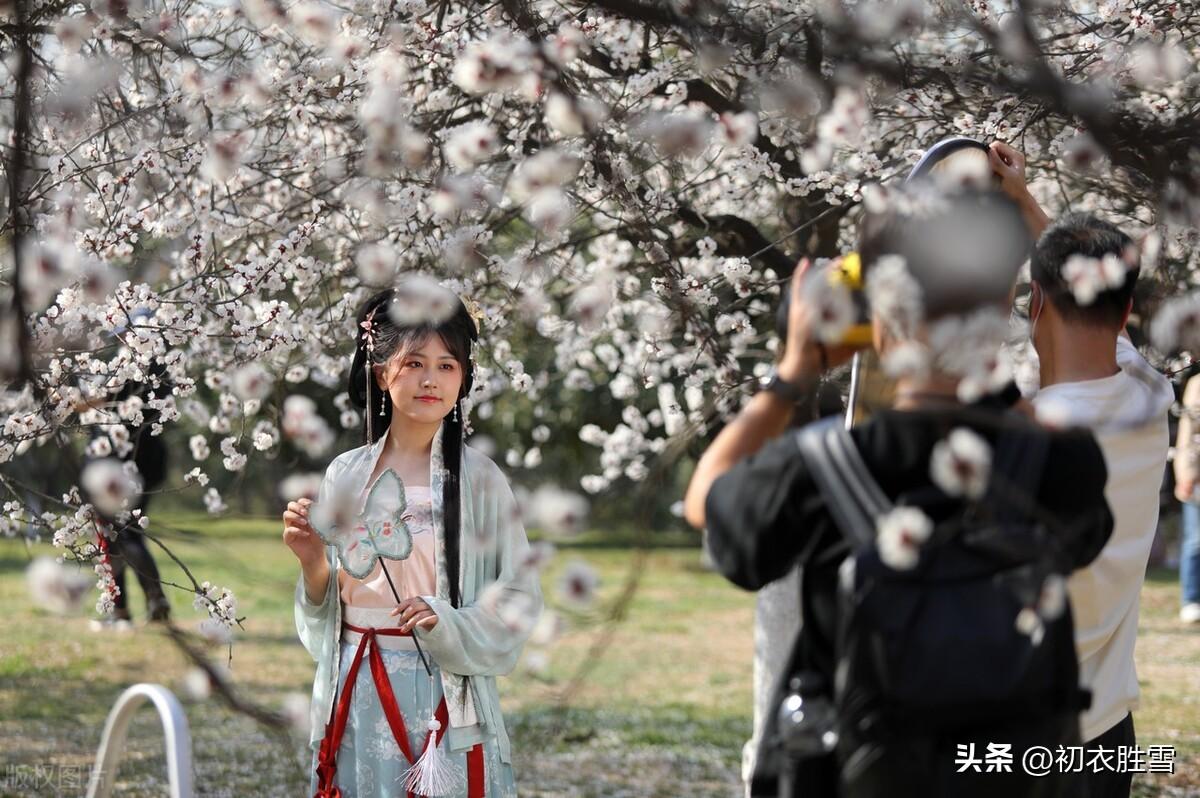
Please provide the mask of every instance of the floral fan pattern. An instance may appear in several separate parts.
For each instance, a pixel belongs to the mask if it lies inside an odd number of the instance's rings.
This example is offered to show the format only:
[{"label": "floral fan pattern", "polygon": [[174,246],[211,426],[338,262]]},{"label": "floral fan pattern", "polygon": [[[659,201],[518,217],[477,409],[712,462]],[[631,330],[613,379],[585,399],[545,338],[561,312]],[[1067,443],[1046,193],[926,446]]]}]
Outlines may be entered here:
[{"label": "floral fan pattern", "polygon": [[371,487],[360,512],[354,513],[354,504],[348,496],[336,496],[326,501],[312,505],[309,514],[310,525],[327,545],[335,546],[344,570],[355,578],[362,579],[369,575],[380,557],[403,561],[410,556],[413,546],[411,532],[403,519],[407,504],[404,486],[398,475],[389,467],[379,476]]}]

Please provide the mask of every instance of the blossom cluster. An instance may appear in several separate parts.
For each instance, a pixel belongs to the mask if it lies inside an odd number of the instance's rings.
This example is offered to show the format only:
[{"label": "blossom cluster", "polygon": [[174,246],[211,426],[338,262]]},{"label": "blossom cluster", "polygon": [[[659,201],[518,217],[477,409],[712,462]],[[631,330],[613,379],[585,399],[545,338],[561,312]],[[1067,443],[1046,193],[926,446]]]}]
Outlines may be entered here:
[{"label": "blossom cluster", "polygon": [[[739,408],[770,363],[780,292],[800,255],[832,256],[852,250],[861,207],[879,212],[928,143],[951,133],[1008,141],[1027,155],[1031,193],[1049,210],[1091,210],[1127,228],[1140,242],[1141,265],[1174,294],[1151,328],[1163,354],[1200,351],[1200,302],[1191,291],[1200,267],[1200,200],[1187,124],[1197,109],[1197,24],[1178,4],[1105,0],[1070,16],[1036,3],[1017,13],[990,3],[731,2],[684,22],[606,3],[494,5],[404,0],[394,9],[367,2],[245,0],[231,5],[191,4],[172,17],[141,3],[46,8],[31,30],[40,59],[33,82],[20,280],[4,279],[0,299],[24,312],[1,316],[0,460],[11,499],[0,528],[48,530],[66,550],[86,544],[91,513],[126,514],[141,477],[128,463],[131,427],[188,442],[184,489],[214,515],[228,509],[223,494],[260,459],[295,452],[307,461],[281,495],[311,495],[313,469],[364,421],[345,390],[359,304],[398,276],[424,275],[482,307],[475,390],[465,403],[471,427],[499,439],[515,481],[552,486],[533,494],[548,528],[575,530],[590,501],[637,483]],[[981,314],[932,326],[927,347],[897,348],[887,367],[894,375],[936,367],[961,375],[965,399],[1006,381],[1013,371],[996,344],[1010,334],[1006,318]],[[34,511],[24,505],[20,461],[57,444],[60,434],[76,435],[92,463],[80,480],[85,496]],[[898,262],[878,271],[875,303],[901,331],[915,328],[922,312]],[[1074,261],[1067,277],[1081,304],[1115,284],[1132,261]],[[823,303],[822,334],[836,340],[853,311],[835,285],[813,281]],[[588,454],[580,474],[550,473],[578,439]],[[396,314],[433,304],[434,294],[421,291],[397,305]],[[12,58],[3,64],[6,101],[19,81]],[[1061,77],[1062,85],[1041,86],[1031,76]]]}]

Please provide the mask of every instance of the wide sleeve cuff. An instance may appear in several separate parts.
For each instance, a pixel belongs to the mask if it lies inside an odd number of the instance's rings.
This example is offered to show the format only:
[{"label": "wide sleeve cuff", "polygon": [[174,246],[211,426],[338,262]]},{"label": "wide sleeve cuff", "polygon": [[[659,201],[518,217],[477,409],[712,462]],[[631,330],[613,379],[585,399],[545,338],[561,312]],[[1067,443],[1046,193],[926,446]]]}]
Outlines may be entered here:
[{"label": "wide sleeve cuff", "polygon": [[415,628],[414,632],[420,641],[441,664],[456,663],[463,659],[463,649],[461,641],[451,617],[455,610],[446,600],[432,596],[422,597],[438,617],[438,623],[431,629],[420,627]]},{"label": "wide sleeve cuff", "polygon": [[331,569],[323,599],[320,603],[313,603],[308,597],[305,587],[303,572],[298,576],[295,598],[296,605],[301,613],[307,618],[317,620],[328,614],[332,606],[332,602],[336,600],[338,585],[336,571]]}]

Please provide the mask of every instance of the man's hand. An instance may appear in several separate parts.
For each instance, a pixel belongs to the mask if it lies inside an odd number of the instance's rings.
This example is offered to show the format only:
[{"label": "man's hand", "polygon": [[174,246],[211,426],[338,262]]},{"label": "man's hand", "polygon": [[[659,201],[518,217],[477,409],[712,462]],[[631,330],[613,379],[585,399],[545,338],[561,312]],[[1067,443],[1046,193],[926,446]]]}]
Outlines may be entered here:
[{"label": "man's hand", "polygon": [[990,144],[988,151],[989,162],[993,171],[1000,179],[1000,188],[1015,201],[1021,202],[1028,193],[1026,178],[1026,160],[1024,155],[1004,142],[995,141]]},{"label": "man's hand", "polygon": [[[737,463],[759,451],[766,442],[780,435],[786,429],[793,410],[793,404],[777,394],[762,390],[751,399],[734,420],[725,426],[706,450],[693,472],[684,500],[684,516],[688,523],[700,530],[705,526],[706,500],[713,483]],[[854,354],[855,348],[839,344],[823,346],[816,338],[813,321],[821,309],[811,306],[809,293],[804,286],[805,279],[827,279],[826,275],[808,273],[811,264],[806,258],[797,265],[788,288],[790,295],[787,338],[783,355],[778,365],[778,375],[790,383],[801,383],[819,376],[823,367],[832,367],[847,361]]]},{"label": "man's hand", "polygon": [[1175,481],[1175,495],[1178,500],[1182,502],[1189,502],[1194,500],[1195,480],[1187,479]]},{"label": "man's hand", "polygon": [[1016,149],[1001,141],[993,141],[989,147],[988,156],[993,173],[1000,177],[1000,189],[1016,202],[1035,241],[1049,224],[1049,219],[1028,190],[1026,178],[1026,160],[1024,155]]},{"label": "man's hand", "polygon": [[857,350],[853,347],[837,344],[824,344],[815,336],[813,320],[821,309],[812,307],[804,287],[805,279],[826,279],[823,275],[814,274],[807,277],[812,264],[806,257],[797,265],[789,285],[790,299],[787,335],[783,357],[777,371],[783,379],[789,382],[797,382],[820,375],[825,368],[831,368],[848,361]]}]

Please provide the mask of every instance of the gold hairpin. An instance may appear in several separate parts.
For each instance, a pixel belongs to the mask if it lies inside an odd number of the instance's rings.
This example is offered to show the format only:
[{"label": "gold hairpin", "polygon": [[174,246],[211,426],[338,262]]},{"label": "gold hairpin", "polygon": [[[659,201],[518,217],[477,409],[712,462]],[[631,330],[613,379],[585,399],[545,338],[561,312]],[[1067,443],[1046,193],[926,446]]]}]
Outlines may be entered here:
[{"label": "gold hairpin", "polygon": [[477,333],[480,332],[482,320],[486,317],[480,305],[470,298],[464,297],[462,301],[469,315],[473,320]]}]

